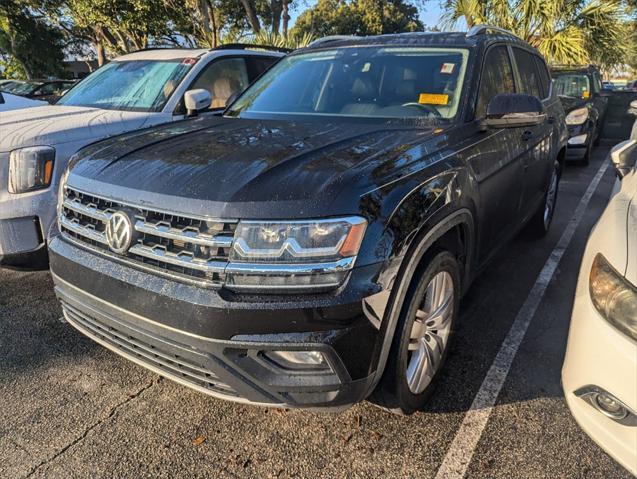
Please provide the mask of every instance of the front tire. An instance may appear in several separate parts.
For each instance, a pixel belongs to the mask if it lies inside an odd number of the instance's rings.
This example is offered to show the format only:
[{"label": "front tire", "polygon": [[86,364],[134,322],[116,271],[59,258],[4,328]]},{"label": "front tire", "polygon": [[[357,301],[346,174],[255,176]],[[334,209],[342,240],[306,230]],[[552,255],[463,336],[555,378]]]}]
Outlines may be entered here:
[{"label": "front tire", "polygon": [[422,409],[432,392],[447,355],[455,321],[458,315],[460,290],[460,270],[457,260],[451,253],[445,251],[427,255],[416,272],[405,298],[394,336],[387,364],[382,379],[370,399],[374,403],[395,414],[408,415]]}]

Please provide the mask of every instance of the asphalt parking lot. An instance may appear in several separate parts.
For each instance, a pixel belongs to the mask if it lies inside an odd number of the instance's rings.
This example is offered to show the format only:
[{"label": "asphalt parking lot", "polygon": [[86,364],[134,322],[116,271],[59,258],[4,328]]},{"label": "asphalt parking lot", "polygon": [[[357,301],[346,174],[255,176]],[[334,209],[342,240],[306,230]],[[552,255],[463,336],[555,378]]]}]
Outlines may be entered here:
[{"label": "asphalt parking lot", "polygon": [[[53,294],[49,273],[19,273],[0,269],[0,477],[280,477],[435,477],[501,345],[584,194],[605,159],[608,148],[598,148],[589,167],[569,165],[563,177],[556,217],[551,233],[539,242],[522,236],[500,253],[462,301],[463,312],[443,378],[427,410],[410,417],[395,417],[365,403],[337,415],[263,409],[215,400],[156,376],[93,343],[59,320],[61,313]],[[615,178],[611,167],[606,169],[538,307],[514,359],[495,406],[475,447],[463,452],[470,459],[465,477],[514,478],[618,478],[631,477],[579,429],[562,399],[560,375],[579,264],[589,232],[607,202]]]}]

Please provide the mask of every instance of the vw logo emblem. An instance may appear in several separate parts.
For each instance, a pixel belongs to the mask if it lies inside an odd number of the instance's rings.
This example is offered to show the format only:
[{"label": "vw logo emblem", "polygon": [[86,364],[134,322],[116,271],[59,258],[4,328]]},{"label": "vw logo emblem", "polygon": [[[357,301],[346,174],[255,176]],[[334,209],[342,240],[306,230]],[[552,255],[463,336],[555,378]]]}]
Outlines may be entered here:
[{"label": "vw logo emblem", "polygon": [[116,211],[109,219],[106,225],[106,237],[109,248],[114,252],[120,254],[124,254],[127,252],[131,245],[133,237],[133,226],[129,215],[122,211]]}]

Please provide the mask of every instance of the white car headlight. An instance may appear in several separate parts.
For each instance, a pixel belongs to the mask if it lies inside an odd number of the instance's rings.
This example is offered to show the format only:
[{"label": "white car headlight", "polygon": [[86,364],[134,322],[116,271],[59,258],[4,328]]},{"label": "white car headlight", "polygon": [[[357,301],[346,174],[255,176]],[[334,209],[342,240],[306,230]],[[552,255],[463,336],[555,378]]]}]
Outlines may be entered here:
[{"label": "white car headlight", "polygon": [[231,289],[263,291],[300,289],[304,290],[333,288],[341,284],[353,266],[367,226],[366,220],[358,217],[332,219],[272,222],[250,221],[240,221],[236,230],[229,265],[227,269],[226,286]]},{"label": "white car headlight", "polygon": [[53,175],[55,156],[55,149],[48,146],[37,146],[24,148],[11,151],[9,157],[9,176],[8,189],[9,193],[16,194],[47,188],[51,183]]},{"label": "white car headlight", "polygon": [[602,255],[598,254],[594,260],[590,275],[589,284],[590,296],[595,307],[604,318],[622,332],[637,341],[637,288],[618,273],[614,269]]},{"label": "white car headlight", "polygon": [[587,121],[589,117],[589,111],[587,107],[583,107],[572,111],[566,116],[566,124],[570,126],[580,125]]}]

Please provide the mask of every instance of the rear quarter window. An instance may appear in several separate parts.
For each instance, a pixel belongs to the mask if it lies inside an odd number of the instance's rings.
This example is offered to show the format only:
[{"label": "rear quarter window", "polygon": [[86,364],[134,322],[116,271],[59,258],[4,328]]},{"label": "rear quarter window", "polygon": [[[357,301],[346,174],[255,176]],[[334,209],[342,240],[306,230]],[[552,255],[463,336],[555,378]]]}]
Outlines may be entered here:
[{"label": "rear quarter window", "polygon": [[542,92],[543,93],[542,98],[548,98],[551,93],[551,83],[552,81],[546,65],[543,59],[537,56],[535,58],[537,68],[539,75],[539,79]]}]

